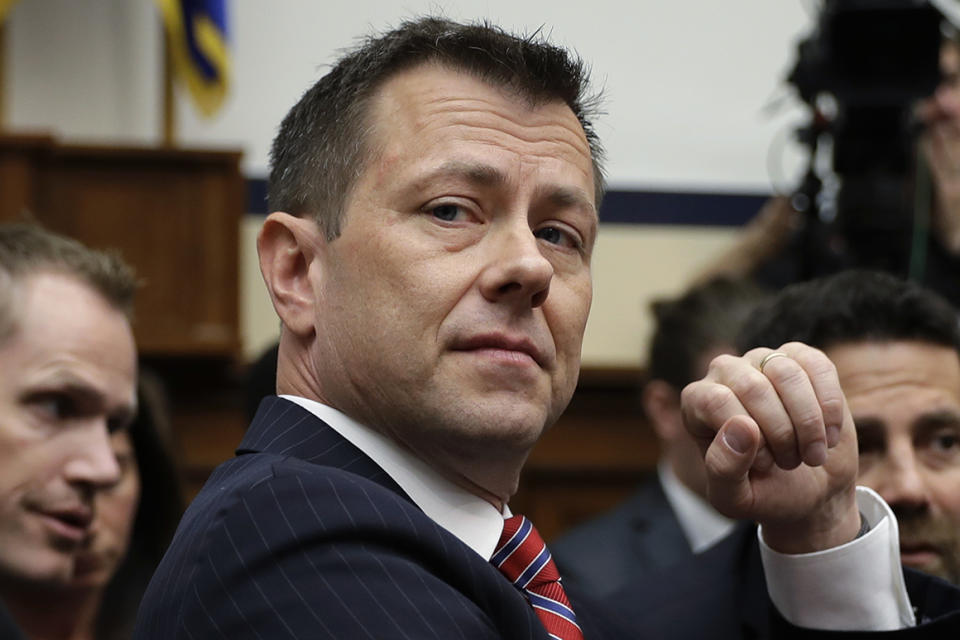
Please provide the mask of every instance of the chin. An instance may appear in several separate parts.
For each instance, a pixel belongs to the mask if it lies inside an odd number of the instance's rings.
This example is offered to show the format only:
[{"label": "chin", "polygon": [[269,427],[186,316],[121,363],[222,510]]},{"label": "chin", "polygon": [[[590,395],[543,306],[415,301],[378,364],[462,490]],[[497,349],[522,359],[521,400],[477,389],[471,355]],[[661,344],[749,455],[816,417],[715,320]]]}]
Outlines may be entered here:
[{"label": "chin", "polygon": [[84,590],[87,589],[101,589],[105,587],[112,576],[112,572],[106,571],[95,572],[73,577],[69,582],[68,588],[73,589]]},{"label": "chin", "polygon": [[105,554],[85,554],[78,557],[74,565],[73,575],[70,581],[70,587],[89,588],[101,587],[107,584],[117,569],[117,563],[112,560],[114,556]]},{"label": "chin", "polygon": [[508,403],[503,403],[485,412],[484,422],[505,439],[531,444],[535,442],[544,431],[548,417],[543,404],[523,401]]},{"label": "chin", "polygon": [[542,410],[534,410],[519,403],[511,406],[473,407],[466,407],[461,411],[445,420],[448,426],[442,429],[444,433],[460,434],[456,437],[473,440],[476,445],[493,446],[517,451],[531,448],[543,433],[546,417]]},{"label": "chin", "polygon": [[[12,576],[15,580],[34,587],[53,588],[61,588],[70,582],[73,572],[72,558],[68,555],[54,550],[48,549],[34,551],[18,550],[11,549],[12,554],[7,554],[1,561],[3,566],[2,571],[8,576]],[[12,562],[10,555],[14,556]]]}]

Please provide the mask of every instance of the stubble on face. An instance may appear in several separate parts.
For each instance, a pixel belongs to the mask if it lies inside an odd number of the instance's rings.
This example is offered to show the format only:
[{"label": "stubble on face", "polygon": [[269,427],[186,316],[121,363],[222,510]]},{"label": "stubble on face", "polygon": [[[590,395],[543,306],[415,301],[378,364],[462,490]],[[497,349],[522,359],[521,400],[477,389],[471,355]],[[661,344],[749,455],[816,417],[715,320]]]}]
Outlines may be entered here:
[{"label": "stubble on face", "polygon": [[901,558],[906,565],[960,584],[960,412],[960,360],[954,348],[920,341],[865,341],[834,346],[826,351],[835,364],[857,428],[860,457],[859,482],[876,490],[889,504],[897,519],[900,531]]},{"label": "stubble on face", "polygon": [[[416,454],[457,474],[471,465],[497,468],[494,472],[466,469],[469,484],[488,486],[493,476],[514,476],[544,428],[558,417],[573,393],[579,369],[580,348],[591,296],[589,257],[596,231],[592,164],[582,127],[566,105],[551,103],[534,107],[472,77],[440,67],[426,66],[404,72],[387,82],[373,103],[373,155],[349,197],[341,236],[324,247],[319,265],[312,272],[317,302],[317,340],[314,355],[322,400],[411,448]],[[504,495],[512,491],[501,486],[491,492]]]},{"label": "stubble on face", "polygon": [[914,568],[942,578],[960,586],[960,527],[948,518],[935,516],[926,509],[907,509],[895,505],[891,506],[898,522],[901,545],[910,548],[921,545],[935,555],[927,562],[916,564]]}]

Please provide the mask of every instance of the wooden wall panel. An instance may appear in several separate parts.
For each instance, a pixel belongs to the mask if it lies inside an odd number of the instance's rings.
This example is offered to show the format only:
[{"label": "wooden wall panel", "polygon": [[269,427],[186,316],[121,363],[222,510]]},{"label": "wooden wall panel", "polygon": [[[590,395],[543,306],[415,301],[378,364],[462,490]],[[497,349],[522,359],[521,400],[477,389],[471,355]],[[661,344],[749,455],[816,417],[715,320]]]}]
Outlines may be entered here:
[{"label": "wooden wall panel", "polygon": [[147,355],[203,355],[233,358],[239,354],[239,226],[244,206],[239,153],[65,145],[20,138],[7,138],[0,151],[0,219],[16,219],[24,206],[29,207],[37,219],[50,228],[65,233],[95,247],[116,247],[137,270],[144,283],[136,301],[135,331],[140,351]]}]

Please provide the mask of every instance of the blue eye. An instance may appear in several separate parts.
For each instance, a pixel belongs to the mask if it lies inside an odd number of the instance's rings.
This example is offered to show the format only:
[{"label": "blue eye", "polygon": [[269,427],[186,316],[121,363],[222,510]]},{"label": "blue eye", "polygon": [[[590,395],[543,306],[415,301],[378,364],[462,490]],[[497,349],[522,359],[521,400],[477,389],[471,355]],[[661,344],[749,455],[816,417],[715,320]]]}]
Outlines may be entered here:
[{"label": "blue eye", "polygon": [[553,244],[559,244],[563,239],[563,235],[560,230],[554,227],[549,227],[535,231],[534,235],[538,238],[542,239]]},{"label": "blue eye", "polygon": [[454,221],[460,217],[462,210],[460,206],[453,204],[442,204],[431,208],[429,211],[434,217],[440,220],[450,222]]},{"label": "blue eye", "polygon": [[555,226],[546,226],[534,231],[534,236],[551,244],[577,249],[581,248],[581,243],[577,237],[570,232]]}]

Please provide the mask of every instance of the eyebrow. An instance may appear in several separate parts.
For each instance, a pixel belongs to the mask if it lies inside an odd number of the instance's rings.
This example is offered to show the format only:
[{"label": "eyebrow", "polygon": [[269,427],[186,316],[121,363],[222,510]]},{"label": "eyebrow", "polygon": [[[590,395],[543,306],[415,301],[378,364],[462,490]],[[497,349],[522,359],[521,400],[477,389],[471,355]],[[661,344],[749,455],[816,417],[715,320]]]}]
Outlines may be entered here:
[{"label": "eyebrow", "polygon": [[578,189],[572,189],[568,187],[560,185],[549,185],[539,190],[544,192],[545,198],[553,205],[559,208],[577,208],[586,210],[594,219],[598,221],[598,216],[595,205],[592,201],[591,198]]},{"label": "eyebrow", "polygon": [[855,428],[858,433],[863,432],[871,432],[882,431],[883,429],[884,422],[880,419],[873,417],[858,418],[854,417]]},{"label": "eyebrow", "polygon": [[913,422],[912,427],[914,434],[919,435],[925,435],[931,432],[944,427],[960,427],[960,414],[956,410],[948,409],[942,409],[921,415]]},{"label": "eyebrow", "polygon": [[422,187],[439,178],[451,177],[464,179],[473,184],[486,187],[502,185],[508,181],[505,174],[497,168],[487,164],[456,161],[447,161],[417,180],[417,187]]},{"label": "eyebrow", "polygon": [[[911,437],[924,436],[932,432],[945,427],[960,427],[960,413],[952,409],[941,409],[922,414],[911,423]],[[885,423],[881,418],[874,416],[870,416],[862,418],[854,418],[856,432],[859,439],[868,438],[884,440],[886,436]]]},{"label": "eyebrow", "polygon": [[[71,372],[59,372],[45,380],[39,381],[24,392],[23,397],[29,398],[51,393],[63,393],[76,397],[83,403],[99,407],[105,403],[106,397],[84,380]],[[110,413],[110,417],[128,423],[135,417],[138,409],[135,398],[117,407]]]},{"label": "eyebrow", "polygon": [[[508,182],[506,174],[496,167],[487,164],[458,161],[448,161],[421,177],[417,182],[417,186],[423,186],[438,178],[451,177],[465,179],[469,182],[478,186],[487,187],[500,186]],[[538,189],[538,194],[546,198],[554,205],[564,207],[581,207],[587,209],[596,217],[596,208],[590,197],[578,189],[574,189],[563,185],[547,185]]]},{"label": "eyebrow", "polygon": [[886,433],[883,420],[876,417],[871,416],[862,418],[854,418],[855,429],[859,443],[862,444],[866,442],[873,444],[883,443],[886,438]]}]

